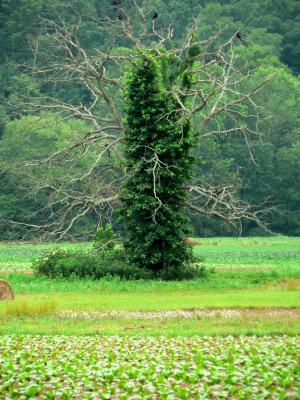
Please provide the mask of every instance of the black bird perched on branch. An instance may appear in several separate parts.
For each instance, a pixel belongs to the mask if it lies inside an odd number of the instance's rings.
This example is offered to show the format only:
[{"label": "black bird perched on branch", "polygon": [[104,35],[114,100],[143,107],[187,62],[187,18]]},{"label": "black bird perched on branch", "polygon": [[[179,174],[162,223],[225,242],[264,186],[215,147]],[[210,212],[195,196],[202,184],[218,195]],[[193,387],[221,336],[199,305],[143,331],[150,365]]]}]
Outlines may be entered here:
[{"label": "black bird perched on branch", "polygon": [[123,21],[124,19],[122,15],[120,15],[122,14],[118,15],[118,20]]},{"label": "black bird perched on branch", "polygon": [[240,41],[242,44],[244,41],[244,40],[242,36],[240,31],[237,31],[236,36]]},{"label": "black bird perched on branch", "polygon": [[155,11],[152,17],[152,19],[153,21],[157,19],[158,17],[158,13],[156,12]]}]

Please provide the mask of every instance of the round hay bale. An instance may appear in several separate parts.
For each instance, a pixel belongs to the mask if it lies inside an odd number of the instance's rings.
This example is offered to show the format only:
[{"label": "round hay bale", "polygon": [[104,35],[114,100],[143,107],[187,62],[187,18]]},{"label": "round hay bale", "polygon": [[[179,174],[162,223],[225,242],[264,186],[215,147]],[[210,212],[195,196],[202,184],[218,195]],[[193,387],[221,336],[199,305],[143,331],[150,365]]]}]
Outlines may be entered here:
[{"label": "round hay bale", "polygon": [[12,289],[8,282],[4,280],[0,280],[0,301],[3,300],[14,300],[14,294]]}]

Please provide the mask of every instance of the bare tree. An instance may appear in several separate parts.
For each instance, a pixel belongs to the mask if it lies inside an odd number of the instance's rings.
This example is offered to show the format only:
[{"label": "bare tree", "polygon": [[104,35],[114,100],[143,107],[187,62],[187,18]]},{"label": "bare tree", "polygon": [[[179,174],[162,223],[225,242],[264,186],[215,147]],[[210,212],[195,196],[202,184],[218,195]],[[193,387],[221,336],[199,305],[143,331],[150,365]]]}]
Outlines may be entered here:
[{"label": "bare tree", "polygon": [[[111,215],[118,203],[119,191],[128,174],[122,165],[122,146],[123,134],[126,129],[123,112],[124,75],[140,54],[153,54],[157,59],[167,57],[179,62],[186,61],[192,80],[190,86],[183,89],[174,76],[169,88],[169,95],[175,98],[182,117],[192,121],[196,144],[212,136],[242,135],[252,157],[251,137],[259,135],[259,125],[266,116],[264,110],[256,104],[255,98],[271,77],[254,86],[248,84],[254,71],[245,70],[236,51],[242,45],[237,38],[238,30],[229,35],[225,27],[210,38],[198,39],[196,35],[199,21],[194,20],[183,41],[174,40],[174,28],[158,29],[158,17],[144,11],[135,0],[130,10],[122,2],[113,6],[107,15],[99,20],[94,16],[74,13],[73,23],[67,22],[61,14],[56,21],[43,19],[39,36],[33,44],[34,63],[23,67],[41,86],[43,95],[36,97],[25,93],[22,105],[23,112],[38,114],[45,112],[56,116],[53,126],[69,119],[85,120],[89,128],[81,138],[75,137],[66,147],[43,159],[32,160],[14,171],[17,175],[27,172],[34,176],[34,168],[54,168],[59,165],[65,168],[65,175],[55,181],[30,180],[32,187],[25,188],[38,195],[40,191],[48,192],[48,201],[44,208],[36,212],[48,217],[40,225],[26,224],[42,234],[63,238],[74,236],[74,228],[80,219],[90,215],[100,224]],[[190,195],[186,205],[192,212],[201,215],[211,215],[240,228],[242,219],[251,220],[266,229],[263,217],[266,211],[265,204],[255,207],[239,199],[239,188],[233,185],[214,187],[208,181],[206,185],[197,186],[187,182],[187,189]],[[110,36],[110,44],[101,44],[98,48],[88,48],[82,44],[81,26],[88,21],[98,25],[99,30]],[[84,103],[64,100],[58,88],[69,88],[76,85],[87,93]],[[88,167],[80,176],[75,168],[83,157],[89,157]],[[192,50],[196,46],[201,50],[193,55]],[[11,220],[6,222],[17,224],[21,222]]]}]

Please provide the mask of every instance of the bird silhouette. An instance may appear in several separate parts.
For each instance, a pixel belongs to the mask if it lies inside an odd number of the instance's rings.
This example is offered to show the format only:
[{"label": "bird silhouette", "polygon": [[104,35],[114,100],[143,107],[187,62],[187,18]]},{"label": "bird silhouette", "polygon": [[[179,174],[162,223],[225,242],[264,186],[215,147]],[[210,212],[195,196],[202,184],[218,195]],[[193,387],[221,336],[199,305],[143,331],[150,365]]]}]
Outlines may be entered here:
[{"label": "bird silhouette", "polygon": [[155,11],[152,17],[152,20],[156,20],[158,17],[158,13],[156,12]]},{"label": "bird silhouette", "polygon": [[242,44],[244,41],[243,37],[242,36],[240,31],[237,31],[236,35],[236,39],[237,37]]},{"label": "bird silhouette", "polygon": [[118,20],[123,21],[124,19],[122,15],[120,15],[122,14],[118,15]]}]

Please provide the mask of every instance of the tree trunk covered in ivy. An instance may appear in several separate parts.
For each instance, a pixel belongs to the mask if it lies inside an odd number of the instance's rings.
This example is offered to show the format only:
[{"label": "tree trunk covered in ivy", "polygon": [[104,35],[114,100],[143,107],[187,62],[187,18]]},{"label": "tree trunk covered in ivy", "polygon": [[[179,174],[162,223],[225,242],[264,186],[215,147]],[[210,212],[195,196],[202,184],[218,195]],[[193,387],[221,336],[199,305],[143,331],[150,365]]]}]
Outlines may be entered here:
[{"label": "tree trunk covered in ivy", "polygon": [[128,170],[129,177],[123,189],[121,198],[122,202],[121,217],[125,224],[127,235],[125,243],[126,250],[131,262],[158,273],[175,277],[182,267],[190,263],[192,257],[191,250],[185,242],[187,220],[184,214],[184,202],[186,198],[186,191],[183,186],[191,176],[192,172],[193,159],[192,155],[193,139],[189,122],[178,109],[175,99],[167,92],[166,83],[166,62],[157,61],[153,56],[147,57],[143,56],[138,61],[135,68],[128,74],[127,80],[126,103],[126,116],[127,128],[125,136],[126,150],[126,166]]}]

